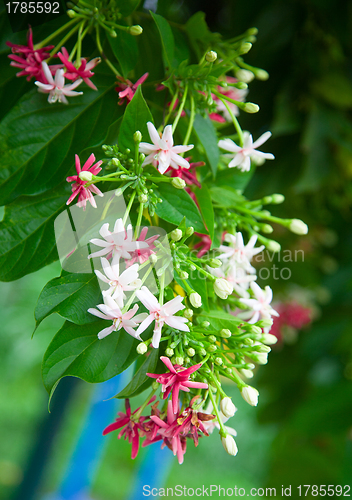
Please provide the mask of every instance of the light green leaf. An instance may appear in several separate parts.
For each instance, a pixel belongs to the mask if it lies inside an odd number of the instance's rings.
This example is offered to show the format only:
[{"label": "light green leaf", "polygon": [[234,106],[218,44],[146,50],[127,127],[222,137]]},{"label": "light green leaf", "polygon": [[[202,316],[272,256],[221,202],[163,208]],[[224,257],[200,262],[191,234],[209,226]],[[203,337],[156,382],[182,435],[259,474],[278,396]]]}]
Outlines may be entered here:
[{"label": "light green leaf", "polygon": [[195,193],[199,206],[204,222],[208,230],[210,238],[213,240],[214,234],[214,213],[212,201],[209,190],[204,182],[202,186],[203,187],[195,189]]},{"label": "light green leaf", "polygon": [[165,18],[160,15],[150,12],[157,26],[160,36],[162,46],[163,50],[163,55],[165,70],[169,70],[178,65],[174,63],[175,45],[174,37],[170,26],[168,22]]},{"label": "light green leaf", "polygon": [[194,122],[194,129],[197,136],[204,148],[206,156],[208,160],[214,178],[215,178],[219,161],[220,155],[218,145],[218,141],[215,129],[209,117],[208,116],[205,118],[198,114],[196,114]]},{"label": "light green leaf", "polygon": [[199,315],[199,319],[208,321],[214,329],[219,330],[224,329],[228,329],[233,332],[236,331],[239,324],[244,324],[244,321],[222,310],[211,310],[207,312],[203,312]]}]

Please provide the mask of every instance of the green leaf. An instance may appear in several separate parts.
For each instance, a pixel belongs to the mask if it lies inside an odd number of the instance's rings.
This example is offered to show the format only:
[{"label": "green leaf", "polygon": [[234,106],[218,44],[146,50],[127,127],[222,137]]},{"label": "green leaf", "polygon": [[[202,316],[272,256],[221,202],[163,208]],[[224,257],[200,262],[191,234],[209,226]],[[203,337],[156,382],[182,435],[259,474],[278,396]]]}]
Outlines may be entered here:
[{"label": "green leaf", "polygon": [[196,187],[195,193],[199,206],[204,222],[208,230],[211,240],[213,240],[214,234],[214,213],[212,201],[209,190],[204,183],[201,188]]},{"label": "green leaf", "polygon": [[68,189],[66,193],[63,185],[62,185],[54,190],[35,197],[22,197],[5,207],[4,219],[0,223],[0,281],[12,281],[37,270],[46,265],[58,259],[54,231],[54,218],[64,209],[68,196]]},{"label": "green leaf", "polygon": [[135,144],[133,138],[134,133],[139,130],[141,132],[144,142],[148,142],[149,136],[147,125],[149,121],[153,123],[153,118],[143,96],[142,91],[140,86],[138,86],[137,90],[132,100],[128,105],[126,109],[120,129],[118,139],[118,144],[120,149],[124,150],[128,148],[133,152],[135,148]]},{"label": "green leaf", "polygon": [[87,312],[88,308],[95,307],[98,303],[102,302],[101,293],[98,281],[95,274],[82,273],[68,274],[51,280],[46,284],[39,297],[35,310],[36,328],[46,317],[55,312],[66,319],[76,324],[81,325],[97,321],[97,317]]},{"label": "green leaf", "polygon": [[120,65],[122,72],[124,77],[127,78],[129,72],[135,68],[139,55],[138,50],[138,46],[136,38],[128,33],[121,30],[116,30],[116,36],[117,37],[113,38],[109,36],[107,38],[113,52]]},{"label": "green leaf", "polygon": [[[202,300],[202,306],[205,311],[209,310],[208,298],[207,283],[205,276],[200,276],[197,270],[189,272],[189,277],[186,281],[192,289],[200,295]],[[184,289],[184,285],[182,281],[179,276],[175,272],[174,278],[177,283]]]},{"label": "green leaf", "polygon": [[191,37],[198,40],[207,40],[211,34],[209,31],[207,24],[205,20],[205,12],[199,11],[190,17],[186,23],[185,27],[188,34]]},{"label": "green leaf", "polygon": [[64,179],[73,163],[74,155],[92,143],[98,142],[104,138],[108,127],[122,112],[121,107],[115,105],[117,98],[113,86],[111,76],[100,75],[96,74],[94,79],[99,91],[94,91],[88,88],[84,90],[84,95],[70,98],[69,105],[57,104],[50,105],[45,96],[34,89],[23,96],[2,121],[0,125],[0,148],[2,152],[2,167],[0,171],[0,194],[1,204],[8,204],[20,195],[36,195],[55,187]]},{"label": "green leaf", "polygon": [[196,205],[192,199],[186,191],[176,189],[170,184],[163,183],[159,185],[155,192],[163,201],[157,205],[156,210],[157,215],[162,219],[176,225],[180,224],[183,218],[186,217],[186,222],[187,226],[192,226],[196,232],[207,234],[207,232],[202,221],[202,218]]},{"label": "green leaf", "polygon": [[76,325],[67,321],[57,333],[50,344],[44,356],[42,367],[42,374],[45,387],[50,395],[60,379],[66,376],[74,376],[91,383],[96,383],[105,381],[124,371],[134,360],[137,356],[136,347],[139,342],[122,329],[118,332],[114,332],[100,341],[96,335],[104,328],[110,325],[110,322],[102,320],[84,325]]},{"label": "green leaf", "polygon": [[129,384],[120,392],[114,397],[119,398],[128,398],[133,397],[139,394],[145,390],[153,383],[154,379],[145,375],[148,373],[154,373],[159,359],[159,349],[152,349],[152,350],[145,360],[133,377]]},{"label": "green leaf", "polygon": [[160,36],[163,50],[163,54],[164,64],[165,70],[170,70],[178,65],[174,62],[175,47],[175,43],[173,34],[170,26],[167,20],[163,17],[157,14],[150,12],[157,26]]},{"label": "green leaf", "polygon": [[211,310],[207,312],[203,312],[199,315],[199,319],[208,321],[214,329],[219,330],[224,329],[228,329],[231,331],[235,331],[239,324],[243,324],[244,321],[222,310]]},{"label": "green leaf", "polygon": [[215,202],[221,206],[226,208],[230,208],[239,204],[242,204],[245,199],[238,191],[230,187],[225,186],[219,187],[214,186],[210,189],[211,199]]},{"label": "green leaf", "polygon": [[243,191],[251,179],[256,168],[252,165],[249,172],[242,172],[234,168],[223,170],[217,174],[216,181],[212,183],[212,185],[229,187],[233,189]]},{"label": "green leaf", "polygon": [[117,0],[116,5],[116,6],[118,10],[122,15],[122,16],[127,17],[131,15],[136,9],[138,6],[140,2],[140,0]]},{"label": "green leaf", "polygon": [[208,116],[205,118],[198,114],[196,114],[194,122],[194,129],[199,140],[203,146],[214,178],[216,177],[217,167],[219,162],[220,154],[218,146],[218,142],[215,129],[209,117]]}]

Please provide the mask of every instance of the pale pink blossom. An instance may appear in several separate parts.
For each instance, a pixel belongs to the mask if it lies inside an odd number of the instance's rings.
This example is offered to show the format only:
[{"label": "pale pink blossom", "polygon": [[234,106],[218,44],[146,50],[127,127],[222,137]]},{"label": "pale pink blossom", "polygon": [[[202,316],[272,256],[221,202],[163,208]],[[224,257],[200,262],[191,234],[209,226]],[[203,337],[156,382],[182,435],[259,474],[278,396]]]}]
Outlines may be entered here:
[{"label": "pale pink blossom", "polygon": [[242,171],[250,171],[251,159],[256,163],[263,163],[263,160],[268,159],[275,159],[274,155],[270,153],[265,153],[254,149],[260,146],[270,138],[272,132],[266,132],[263,134],[254,143],[252,136],[249,132],[243,132],[243,147],[239,146],[233,141],[229,139],[220,140],[218,144],[219,147],[235,155],[225,154],[224,156],[232,158],[229,164],[229,168],[237,167]]},{"label": "pale pink blossom", "polygon": [[229,260],[238,265],[238,267],[242,267],[246,272],[251,273],[256,271],[250,263],[253,257],[262,251],[266,246],[255,247],[257,236],[253,234],[246,246],[244,243],[242,233],[238,232],[233,235],[228,232],[225,236],[225,241],[229,243],[229,246],[222,245],[218,248],[222,253],[218,258],[226,262]]},{"label": "pale pink blossom", "polygon": [[[208,116],[213,120],[223,123],[227,121],[232,122],[231,116],[228,110],[223,102],[219,97],[212,93],[212,97],[215,103],[217,112],[216,113],[212,113]],[[216,90],[226,97],[243,103],[248,93],[248,89],[237,89],[236,87],[229,85],[226,87],[219,85]],[[235,116],[239,116],[239,109],[237,105],[227,100],[227,105]],[[226,79],[226,83],[230,84],[235,83],[239,80],[235,78],[227,76]]]},{"label": "pale pink blossom", "polygon": [[145,73],[144,75],[137,80],[134,84],[129,80],[122,77],[117,77],[118,85],[115,89],[118,93],[120,99],[118,104],[121,105],[124,103],[125,99],[127,100],[127,105],[131,101],[139,85],[143,84],[149,75],[149,73]]},{"label": "pale pink blossom", "polygon": [[154,242],[158,239],[160,235],[155,235],[150,237],[146,239],[146,236],[148,231],[148,227],[144,227],[141,231],[140,235],[136,241],[139,242],[143,242],[148,245],[144,248],[138,247],[134,252],[131,259],[126,261],[126,267],[132,266],[136,262],[142,264],[147,261],[152,254],[154,254],[155,247]]},{"label": "pale pink blossom", "polygon": [[135,264],[126,269],[120,274],[120,263],[119,259],[115,259],[111,265],[106,258],[102,257],[101,260],[102,267],[105,274],[95,269],[95,273],[100,280],[108,284],[110,288],[107,290],[103,291],[103,295],[110,295],[117,303],[120,308],[122,308],[124,299],[126,298],[125,291],[131,291],[140,287],[142,282],[138,277],[138,264]]},{"label": "pale pink blossom", "polygon": [[101,340],[110,334],[114,331],[119,331],[122,327],[128,333],[135,338],[142,340],[139,335],[134,329],[145,319],[147,313],[142,313],[136,316],[135,315],[139,307],[136,303],[133,308],[123,314],[117,303],[109,296],[104,296],[104,304],[97,305],[100,311],[94,308],[89,308],[88,312],[102,319],[113,321],[112,325],[102,330],[98,334],[98,338]]},{"label": "pale pink blossom", "polygon": [[78,175],[66,177],[66,182],[75,182],[72,186],[72,194],[66,203],[68,206],[78,194],[78,201],[77,205],[85,210],[87,201],[88,200],[95,209],[97,206],[95,200],[92,193],[94,193],[100,196],[103,196],[103,193],[93,184],[88,185],[88,181],[84,181],[79,176],[81,172],[89,172],[93,175],[97,175],[101,171],[101,167],[102,161],[98,161],[93,165],[95,158],[94,154],[91,154],[87,161],[81,169],[80,160],[77,154],[75,156],[75,166],[77,174]]},{"label": "pale pink blossom", "polygon": [[174,146],[173,140],[172,129],[171,125],[166,125],[161,138],[152,122],[148,122],[147,125],[150,137],[153,143],[152,144],[141,142],[139,146],[139,151],[147,155],[142,165],[152,164],[157,167],[160,173],[164,174],[170,166],[175,169],[181,168],[190,168],[189,162],[178,153],[184,153],[195,147],[191,145],[186,146],[182,145]]},{"label": "pale pink blossom", "polygon": [[103,240],[94,238],[89,242],[103,249],[89,255],[88,258],[100,257],[106,255],[108,259],[112,256],[115,259],[122,257],[125,259],[130,259],[132,253],[139,249],[148,248],[148,243],[141,241],[135,241],[133,235],[133,229],[130,223],[125,230],[123,221],[120,217],[115,223],[113,232],[110,232],[109,227],[109,223],[104,223],[99,232],[99,233],[103,238]]},{"label": "pale pink blossom", "polygon": [[48,100],[49,103],[53,103],[57,102],[68,104],[66,96],[75,96],[83,94],[83,92],[78,92],[73,90],[82,83],[82,79],[79,79],[69,85],[65,85],[64,69],[57,69],[54,79],[48,66],[44,60],[42,63],[42,68],[46,79],[48,83],[44,83],[37,81],[35,83],[38,87],[39,92],[45,93],[49,93]]},{"label": "pale pink blossom", "polygon": [[[255,298],[240,298],[240,301],[248,307],[251,310],[239,313],[238,316],[246,320],[250,323],[256,323],[260,319],[271,319],[271,316],[279,316],[278,312],[273,309],[270,304],[272,300],[273,296],[272,289],[267,285],[263,291],[256,282],[252,282],[250,286]],[[266,331],[265,327],[263,331]]]},{"label": "pale pink blossom", "polygon": [[184,309],[186,307],[181,303],[184,297],[177,296],[163,305],[160,305],[157,299],[149,290],[145,285],[136,294],[138,298],[149,311],[148,317],[141,323],[136,332],[138,335],[148,328],[151,323],[155,320],[155,326],[153,334],[152,344],[154,348],[158,348],[161,336],[161,330],[165,322],[169,326],[178,330],[189,332],[189,327],[185,324],[188,320],[186,318],[174,315],[179,311]]}]

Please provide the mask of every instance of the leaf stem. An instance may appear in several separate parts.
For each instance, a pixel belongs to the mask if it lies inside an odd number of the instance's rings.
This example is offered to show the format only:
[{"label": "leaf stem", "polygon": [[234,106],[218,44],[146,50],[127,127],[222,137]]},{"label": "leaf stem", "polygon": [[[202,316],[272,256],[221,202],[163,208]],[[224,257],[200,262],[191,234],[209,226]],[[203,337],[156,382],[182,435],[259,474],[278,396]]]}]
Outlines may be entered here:
[{"label": "leaf stem", "polygon": [[72,25],[76,23],[81,20],[78,18],[74,18],[63,26],[61,27],[53,33],[39,43],[34,45],[34,50],[36,50],[40,49],[46,45],[49,42]]},{"label": "leaf stem", "polygon": [[172,129],[173,134],[177,126],[178,122],[180,118],[185,105],[186,100],[188,92],[188,83],[185,88],[184,94],[182,100],[176,117],[173,123],[172,128]]},{"label": "leaf stem", "polygon": [[126,222],[130,212],[131,208],[133,204],[134,199],[136,195],[136,191],[133,191],[132,195],[131,196],[130,200],[126,209],[123,219],[123,224],[125,227]]}]

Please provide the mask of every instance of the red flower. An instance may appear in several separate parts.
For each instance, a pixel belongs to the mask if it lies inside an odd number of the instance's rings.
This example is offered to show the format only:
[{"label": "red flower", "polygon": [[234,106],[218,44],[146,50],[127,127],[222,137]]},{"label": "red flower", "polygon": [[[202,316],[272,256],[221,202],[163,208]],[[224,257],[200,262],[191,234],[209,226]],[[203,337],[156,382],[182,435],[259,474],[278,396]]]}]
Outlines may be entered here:
[{"label": "red flower", "polygon": [[22,70],[15,75],[18,76],[27,76],[27,81],[30,81],[33,76],[39,81],[46,83],[46,80],[43,74],[42,67],[42,62],[50,57],[49,51],[54,47],[53,45],[34,50],[32,30],[30,26],[27,36],[27,45],[20,45],[7,42],[6,43],[11,49],[13,54],[7,56],[13,61],[9,64]]},{"label": "red flower", "polygon": [[190,388],[196,388],[207,389],[209,384],[198,382],[190,381],[189,376],[201,367],[201,363],[194,365],[191,367],[186,369],[178,365],[172,365],[171,361],[166,357],[161,357],[162,362],[166,365],[170,372],[171,373],[159,374],[154,374],[146,373],[150,377],[155,378],[158,382],[162,384],[163,399],[166,399],[172,390],[172,396],[173,410],[175,414],[178,413],[178,409],[179,403],[178,398],[180,389],[181,390],[189,393]]},{"label": "red flower", "polygon": [[69,59],[69,55],[67,50],[63,46],[60,53],[59,51],[58,56],[66,68],[65,77],[66,78],[74,81],[81,77],[85,83],[94,90],[97,90],[97,87],[92,83],[90,79],[94,74],[91,70],[98,64],[99,64],[101,60],[98,56],[87,63],[86,58],[81,58],[81,63],[78,69]]},{"label": "red flower", "polygon": [[78,194],[78,201],[77,205],[80,207],[86,208],[87,199],[95,209],[96,207],[96,203],[92,194],[93,192],[99,195],[99,196],[103,196],[103,193],[93,184],[87,185],[88,181],[82,180],[79,176],[81,172],[89,172],[94,175],[97,175],[101,170],[100,166],[103,161],[99,161],[93,165],[95,158],[94,154],[91,154],[87,161],[85,163],[81,170],[79,155],[75,155],[75,164],[77,175],[67,177],[66,180],[68,182],[75,182],[72,186],[72,194],[68,200],[67,205],[71,203]]},{"label": "red flower", "polygon": [[197,252],[197,257],[200,258],[210,250],[212,243],[210,236],[199,233],[194,233],[202,240],[195,245],[194,244],[194,249],[199,249],[198,254]]},{"label": "red flower", "polygon": [[125,98],[128,100],[127,104],[131,101],[136,91],[138,86],[142,84],[146,80],[150,73],[145,73],[142,77],[137,80],[134,84],[129,80],[122,77],[116,78],[119,80],[118,85],[115,89],[119,94],[120,99],[118,104],[120,105],[124,104]]}]

